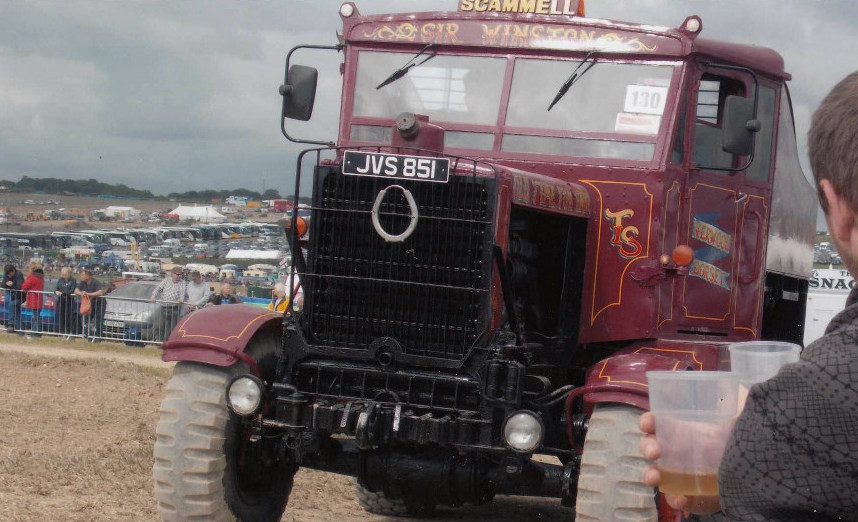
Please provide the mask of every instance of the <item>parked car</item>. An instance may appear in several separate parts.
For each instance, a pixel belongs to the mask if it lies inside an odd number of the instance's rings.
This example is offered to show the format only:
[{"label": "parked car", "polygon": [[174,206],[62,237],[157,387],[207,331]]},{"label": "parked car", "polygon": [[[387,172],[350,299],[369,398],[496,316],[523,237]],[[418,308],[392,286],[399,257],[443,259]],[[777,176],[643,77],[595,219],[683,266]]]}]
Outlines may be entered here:
[{"label": "parked car", "polygon": [[160,317],[161,305],[150,301],[151,295],[158,283],[157,281],[131,281],[119,286],[106,297],[107,303],[103,323],[103,333],[105,337],[134,341],[163,341],[157,337],[157,327]]}]

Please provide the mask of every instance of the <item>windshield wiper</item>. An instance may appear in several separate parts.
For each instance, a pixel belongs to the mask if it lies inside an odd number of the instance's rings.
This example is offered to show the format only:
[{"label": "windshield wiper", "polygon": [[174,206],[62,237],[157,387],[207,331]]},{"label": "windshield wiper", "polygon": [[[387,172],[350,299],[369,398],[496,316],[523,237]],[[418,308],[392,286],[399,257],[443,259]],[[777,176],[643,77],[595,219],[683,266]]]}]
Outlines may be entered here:
[{"label": "windshield wiper", "polygon": [[414,62],[428,50],[434,48],[436,44],[427,44],[405,64],[390,75],[375,88],[378,90],[385,86],[398,80],[407,74],[411,68],[421,65],[425,63],[437,55],[433,53],[427,56],[420,62]]},{"label": "windshield wiper", "polygon": [[[574,83],[584,75],[595,64],[595,60],[590,61],[591,58],[596,51],[590,51],[585,56],[572,73],[563,84],[548,107],[547,111],[550,111],[563,97]],[[579,71],[585,63],[588,63],[587,67],[579,73]]]}]

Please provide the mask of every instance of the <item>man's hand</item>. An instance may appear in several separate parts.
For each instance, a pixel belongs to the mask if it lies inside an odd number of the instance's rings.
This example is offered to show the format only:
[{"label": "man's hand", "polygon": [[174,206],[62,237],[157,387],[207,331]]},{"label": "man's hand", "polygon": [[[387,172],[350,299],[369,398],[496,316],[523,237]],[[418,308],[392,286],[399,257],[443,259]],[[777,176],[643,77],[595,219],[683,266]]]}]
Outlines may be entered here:
[{"label": "man's hand", "polygon": [[[675,509],[680,510],[687,516],[692,513],[701,515],[714,513],[720,510],[720,502],[718,497],[673,495],[665,494],[665,498],[668,504]],[[651,412],[646,412],[639,418],[639,429],[647,435],[639,440],[639,449],[641,453],[647,460],[653,461],[661,457],[661,448],[655,437],[655,415]],[[661,481],[661,474],[656,466],[650,465],[643,471],[643,481],[647,486],[657,487]]]}]

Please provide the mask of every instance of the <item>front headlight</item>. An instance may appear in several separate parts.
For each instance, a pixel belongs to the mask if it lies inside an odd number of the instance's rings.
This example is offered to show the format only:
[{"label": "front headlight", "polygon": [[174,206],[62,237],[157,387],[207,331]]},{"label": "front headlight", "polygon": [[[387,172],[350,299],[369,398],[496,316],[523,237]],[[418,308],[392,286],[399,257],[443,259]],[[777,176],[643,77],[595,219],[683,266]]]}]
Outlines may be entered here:
[{"label": "front headlight", "polygon": [[239,416],[248,416],[256,414],[260,409],[262,403],[263,383],[256,377],[252,375],[243,375],[237,377],[231,381],[227,388],[227,403],[230,409]]},{"label": "front headlight", "polygon": [[153,313],[149,311],[142,311],[144,312],[139,312],[132,315],[131,320],[137,322],[147,323],[151,321]]},{"label": "front headlight", "polygon": [[504,425],[503,432],[504,438],[506,442],[513,450],[523,453],[529,453],[535,451],[542,443],[544,428],[541,419],[533,412],[523,410],[514,413],[507,419]]}]

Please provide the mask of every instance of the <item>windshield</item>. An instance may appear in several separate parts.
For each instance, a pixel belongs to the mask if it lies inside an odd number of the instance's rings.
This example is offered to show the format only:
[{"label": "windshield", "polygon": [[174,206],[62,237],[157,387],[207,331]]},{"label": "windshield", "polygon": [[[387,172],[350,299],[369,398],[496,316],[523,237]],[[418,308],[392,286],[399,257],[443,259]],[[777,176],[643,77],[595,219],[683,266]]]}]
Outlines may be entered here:
[{"label": "windshield", "polygon": [[117,287],[110,295],[110,297],[118,298],[141,299],[149,299],[151,296],[154,289],[157,285],[157,283],[148,283],[130,282]]},{"label": "windshield", "polygon": [[[392,119],[403,111],[426,115],[446,128],[446,146],[453,148],[492,150],[517,154],[550,154],[591,158],[610,158],[645,161],[651,160],[660,130],[672,76],[678,64],[608,62],[593,54],[587,72],[579,76],[550,112],[548,106],[584,57],[567,60],[551,60],[522,57],[456,56],[438,55],[426,64],[412,67],[407,75],[378,89],[378,85],[412,57],[405,53],[362,51],[359,55],[353,114],[357,121],[351,128],[351,139],[358,141],[389,143],[390,126],[360,119],[365,118]],[[507,90],[504,84],[505,78],[511,78]]]},{"label": "windshield", "polygon": [[[491,125],[496,125],[503,85],[501,81],[482,82],[478,79],[503,79],[506,65],[506,59],[497,58],[437,55],[432,61],[414,68],[404,77],[379,89],[375,87],[396,68],[406,55],[399,53],[365,52],[360,53],[354,108],[354,114],[359,116],[391,118],[404,111],[427,115],[430,120]],[[468,97],[479,92],[482,99],[478,107]],[[471,89],[467,88],[468,83],[482,84]]]}]

